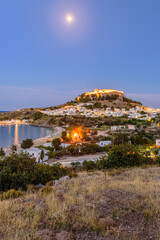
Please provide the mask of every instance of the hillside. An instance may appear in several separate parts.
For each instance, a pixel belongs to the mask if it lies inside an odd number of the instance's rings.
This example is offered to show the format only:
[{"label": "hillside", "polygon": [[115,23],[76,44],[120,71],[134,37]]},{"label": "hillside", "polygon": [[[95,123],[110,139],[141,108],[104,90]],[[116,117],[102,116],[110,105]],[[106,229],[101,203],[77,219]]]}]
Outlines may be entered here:
[{"label": "hillside", "polygon": [[160,225],[159,221],[160,207],[160,180],[159,176],[160,172],[160,167],[155,167],[146,169],[139,168],[123,171],[117,170],[102,172],[80,173],[78,177],[70,179],[53,186],[48,185],[40,190],[29,187],[28,193],[24,193],[24,196],[18,199],[0,201],[0,239],[3,240],[91,240],[138,240],[159,239],[159,233]]},{"label": "hillside", "polygon": [[[109,89],[105,89],[101,90],[95,89],[94,92],[87,92],[82,94],[78,97],[76,97],[74,101],[71,101],[61,105],[44,108],[28,108],[10,112],[0,113],[0,121],[15,119],[28,119],[31,124],[39,126],[54,127],[52,126],[59,125],[78,123],[83,125],[87,125],[85,123],[83,124],[84,120],[88,121],[86,118],[85,120],[83,115],[79,116],[80,112],[84,111],[84,109],[93,111],[96,109],[104,111],[108,108],[114,111],[115,108],[128,110],[137,106],[143,107],[141,103],[130,99],[126,98],[125,94],[121,91]],[[71,112],[75,111],[78,113],[72,115],[66,112],[67,108],[71,110]],[[86,126],[97,125],[100,122],[94,123],[90,118],[90,123],[93,123]],[[54,112],[54,114],[47,114],[47,110]],[[90,114],[84,116],[90,117]],[[60,114],[63,112],[64,114]],[[64,117],[65,114],[65,118]]]},{"label": "hillside", "polygon": [[111,108],[111,107],[124,108],[129,108],[142,105],[140,102],[134,101],[130,99],[126,98],[124,92],[116,90],[108,89],[103,89],[101,90],[95,89],[94,92],[87,92],[82,94],[74,100],[76,101],[74,102],[83,103],[90,103],[94,104],[97,102],[101,103],[102,108],[104,106]]}]

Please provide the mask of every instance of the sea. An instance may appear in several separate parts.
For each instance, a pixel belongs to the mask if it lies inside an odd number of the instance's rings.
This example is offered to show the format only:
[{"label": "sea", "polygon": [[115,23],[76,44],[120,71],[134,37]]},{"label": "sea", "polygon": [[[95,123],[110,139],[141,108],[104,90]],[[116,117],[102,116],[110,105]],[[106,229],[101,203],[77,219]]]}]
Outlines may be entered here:
[{"label": "sea", "polygon": [[43,138],[47,136],[49,136],[53,134],[53,130],[49,128],[39,127],[28,125],[22,125],[17,124],[15,125],[0,125],[0,148],[4,148],[8,147],[12,145],[16,145],[20,143],[24,140],[28,138],[30,138],[34,140],[39,138]]}]

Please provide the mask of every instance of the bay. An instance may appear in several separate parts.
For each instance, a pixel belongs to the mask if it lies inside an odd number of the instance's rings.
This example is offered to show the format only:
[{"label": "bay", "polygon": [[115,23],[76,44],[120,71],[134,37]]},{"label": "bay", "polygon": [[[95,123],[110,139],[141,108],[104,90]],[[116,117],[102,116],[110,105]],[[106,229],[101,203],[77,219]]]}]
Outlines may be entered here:
[{"label": "bay", "polygon": [[24,140],[28,138],[30,138],[34,140],[38,138],[42,138],[50,135],[53,134],[53,130],[49,128],[39,127],[28,125],[21,125],[15,124],[17,125],[0,125],[0,148],[3,148],[8,147],[12,145],[16,145],[20,143]]}]

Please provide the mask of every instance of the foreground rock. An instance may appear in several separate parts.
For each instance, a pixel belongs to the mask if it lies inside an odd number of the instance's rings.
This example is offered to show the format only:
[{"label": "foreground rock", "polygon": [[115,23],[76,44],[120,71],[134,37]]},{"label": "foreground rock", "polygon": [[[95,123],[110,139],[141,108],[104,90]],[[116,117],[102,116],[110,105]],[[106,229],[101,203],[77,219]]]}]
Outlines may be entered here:
[{"label": "foreground rock", "polygon": [[53,185],[57,185],[61,182],[63,182],[71,179],[70,178],[69,176],[65,176],[63,177],[58,180],[53,181]]}]

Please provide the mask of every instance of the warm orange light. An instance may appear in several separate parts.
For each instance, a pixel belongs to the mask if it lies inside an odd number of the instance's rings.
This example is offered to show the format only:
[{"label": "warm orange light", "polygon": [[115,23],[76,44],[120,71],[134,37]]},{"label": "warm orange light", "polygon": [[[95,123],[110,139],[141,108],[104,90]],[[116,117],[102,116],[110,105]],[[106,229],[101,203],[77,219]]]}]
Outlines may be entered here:
[{"label": "warm orange light", "polygon": [[79,142],[83,142],[85,137],[85,135],[89,134],[88,133],[88,129],[86,130],[85,131],[82,127],[78,127],[76,128],[71,130],[70,133],[70,142],[74,143]]},{"label": "warm orange light", "polygon": [[16,124],[15,127],[15,143],[13,144],[18,145],[18,124]]}]

